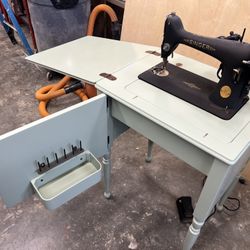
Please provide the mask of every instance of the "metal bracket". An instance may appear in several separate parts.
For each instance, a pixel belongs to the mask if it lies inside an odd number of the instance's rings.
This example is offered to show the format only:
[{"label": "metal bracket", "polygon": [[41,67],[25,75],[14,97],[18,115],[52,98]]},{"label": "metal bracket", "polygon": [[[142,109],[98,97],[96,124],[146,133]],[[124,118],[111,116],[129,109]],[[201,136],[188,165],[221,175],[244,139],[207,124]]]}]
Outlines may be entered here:
[{"label": "metal bracket", "polygon": [[161,54],[159,52],[155,51],[145,51],[145,53],[151,54],[156,56],[160,56]]},{"label": "metal bracket", "polygon": [[99,75],[112,81],[116,80],[117,78],[111,74],[107,73],[103,73],[99,74]]}]

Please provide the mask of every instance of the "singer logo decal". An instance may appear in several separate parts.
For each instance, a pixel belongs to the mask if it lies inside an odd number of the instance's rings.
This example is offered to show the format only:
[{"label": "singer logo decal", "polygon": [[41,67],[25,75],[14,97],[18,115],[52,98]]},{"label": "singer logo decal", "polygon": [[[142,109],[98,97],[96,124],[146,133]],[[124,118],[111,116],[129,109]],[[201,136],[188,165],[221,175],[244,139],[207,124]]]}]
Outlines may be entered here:
[{"label": "singer logo decal", "polygon": [[194,47],[200,48],[205,50],[212,51],[216,51],[214,50],[216,49],[211,46],[207,44],[197,41],[190,39],[184,39],[184,43],[185,42]]}]

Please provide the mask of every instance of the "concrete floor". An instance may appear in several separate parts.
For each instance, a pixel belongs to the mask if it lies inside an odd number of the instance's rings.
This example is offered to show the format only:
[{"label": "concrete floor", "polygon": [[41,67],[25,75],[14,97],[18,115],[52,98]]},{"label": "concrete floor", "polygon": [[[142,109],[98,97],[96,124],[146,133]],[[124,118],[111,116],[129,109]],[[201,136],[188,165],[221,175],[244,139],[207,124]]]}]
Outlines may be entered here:
[{"label": "concrete floor", "polygon": [[[102,196],[104,184],[100,183],[53,212],[46,210],[36,196],[8,210],[0,199],[0,250],[12,249],[36,250],[55,249],[62,250],[66,249],[101,250],[105,249],[120,250],[126,249],[155,250],[180,249],[189,225],[180,224],[175,203],[178,197],[188,195],[192,196],[194,206],[202,187],[203,175],[159,147],[155,146],[153,152],[153,160],[151,164],[147,164],[144,160],[147,147],[147,140],[132,130],[128,131],[115,141],[112,150],[112,185],[113,199],[107,200]],[[0,135],[39,118],[37,111],[37,103],[34,97],[34,91],[46,83],[46,72],[37,68],[29,63],[25,62],[22,50],[19,46],[12,46],[2,28],[0,28]],[[250,192],[249,185],[238,184],[233,195],[241,200],[241,207],[237,212],[231,213],[227,212],[217,213],[206,223],[202,230],[194,249],[219,250],[239,249],[244,250],[250,249]],[[73,97],[60,98],[61,105],[58,101],[51,103],[52,111],[79,101]]]}]

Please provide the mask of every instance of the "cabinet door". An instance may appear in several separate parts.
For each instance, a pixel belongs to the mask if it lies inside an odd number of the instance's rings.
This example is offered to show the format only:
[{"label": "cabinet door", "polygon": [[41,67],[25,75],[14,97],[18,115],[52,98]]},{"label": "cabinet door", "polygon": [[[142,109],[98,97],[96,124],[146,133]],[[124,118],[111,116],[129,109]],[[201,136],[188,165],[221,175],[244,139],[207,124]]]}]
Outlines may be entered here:
[{"label": "cabinet door", "polygon": [[39,175],[38,162],[41,164],[55,161],[55,152],[58,158],[72,150],[72,146],[76,146],[80,144],[82,148],[88,150],[97,157],[102,156],[108,152],[107,141],[107,101],[106,95],[102,94],[87,101],[75,105],[29,124],[0,136],[0,195],[4,202],[8,207],[13,206],[27,198],[33,194],[33,189],[30,183],[31,180]]}]

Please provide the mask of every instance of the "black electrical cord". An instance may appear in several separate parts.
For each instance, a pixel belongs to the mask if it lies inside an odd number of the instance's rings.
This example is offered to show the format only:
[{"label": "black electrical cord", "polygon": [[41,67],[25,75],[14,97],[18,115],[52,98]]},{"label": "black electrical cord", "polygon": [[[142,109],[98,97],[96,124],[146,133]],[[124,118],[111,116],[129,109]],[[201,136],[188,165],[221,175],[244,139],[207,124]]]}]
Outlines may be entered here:
[{"label": "black electrical cord", "polygon": [[217,210],[215,205],[213,212],[209,215],[205,221],[206,223],[209,219],[210,218],[216,213]]},{"label": "black electrical cord", "polygon": [[240,205],[240,200],[236,198],[232,197],[229,197],[226,199],[231,200],[237,201],[237,206],[235,208],[231,208],[224,204],[223,203],[223,207],[229,211],[233,211],[232,212],[239,210],[241,203]]}]

